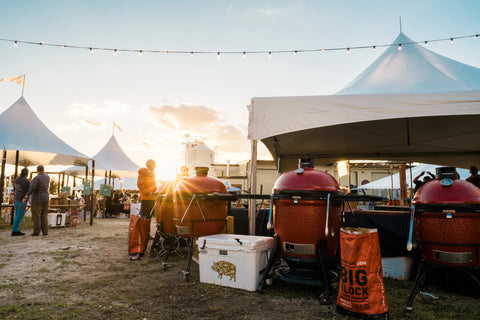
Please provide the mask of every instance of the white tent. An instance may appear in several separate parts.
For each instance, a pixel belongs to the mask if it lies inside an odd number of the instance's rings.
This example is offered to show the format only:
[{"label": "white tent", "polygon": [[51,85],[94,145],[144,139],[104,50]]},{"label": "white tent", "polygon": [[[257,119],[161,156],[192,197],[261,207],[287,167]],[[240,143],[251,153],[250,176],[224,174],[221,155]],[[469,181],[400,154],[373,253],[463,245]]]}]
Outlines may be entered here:
[{"label": "white tent", "polygon": [[[480,97],[480,69],[469,66],[434,53],[417,44],[401,33],[391,46],[368,68],[336,95],[327,96],[275,97],[253,97],[249,107],[249,117],[248,136],[254,145],[258,139],[265,144],[278,164],[280,173],[295,168],[299,157],[305,156],[314,157],[317,164],[327,164],[342,160],[387,160],[430,163],[466,167],[480,163]],[[402,51],[396,48],[402,43]]]},{"label": "white tent", "polygon": [[[371,190],[379,190],[400,189],[400,184],[399,173],[398,173],[371,182],[367,184],[358,186],[358,189]],[[410,171],[408,168],[406,171],[406,176],[407,188],[413,188],[414,186],[413,179],[419,175],[422,171],[433,173],[435,176],[436,172],[436,168],[441,167],[437,165],[427,164],[423,164],[412,168],[412,177],[410,177]],[[470,174],[469,170],[461,168],[455,168],[459,174],[461,179],[465,180]],[[412,181],[413,186],[409,185]],[[419,178],[423,180],[423,177]]]},{"label": "white tent", "polygon": [[[95,159],[95,176],[105,176],[105,172],[107,175],[118,176],[123,178],[130,177],[137,177],[140,166],[133,162],[122,149],[119,144],[114,135],[108,141],[104,146],[97,154],[92,157]],[[71,175],[85,175],[85,167],[78,167],[74,166],[66,169],[64,172]],[[89,174],[91,174],[91,166],[89,163]]]},{"label": "white tent", "polygon": [[86,166],[90,158],[74,149],[63,141],[47,128],[44,124],[33,111],[23,96],[1,114],[0,115],[0,148],[8,151],[7,152],[6,164],[15,164],[17,149],[19,152],[18,164],[23,166],[42,165],[71,165]]},{"label": "white tent", "polygon": [[[480,69],[462,63],[437,54],[427,49],[421,45],[415,44],[413,40],[401,32],[391,46],[375,61],[344,88],[336,94],[353,94],[409,93],[463,91],[480,90]],[[402,50],[398,50],[398,44],[402,44]]]}]

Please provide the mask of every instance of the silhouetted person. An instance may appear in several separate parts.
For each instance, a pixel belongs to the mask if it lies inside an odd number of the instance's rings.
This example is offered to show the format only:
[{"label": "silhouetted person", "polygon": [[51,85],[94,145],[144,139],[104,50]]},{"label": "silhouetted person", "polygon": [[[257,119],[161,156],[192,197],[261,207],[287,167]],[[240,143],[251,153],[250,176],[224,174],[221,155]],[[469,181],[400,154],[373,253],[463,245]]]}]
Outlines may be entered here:
[{"label": "silhouetted person", "polygon": [[478,168],[474,166],[473,165],[470,169],[471,176],[466,179],[466,181],[470,182],[476,186],[480,188],[480,176],[478,173]]},{"label": "silhouetted person", "polygon": [[49,187],[50,179],[48,175],[44,173],[44,168],[41,164],[37,168],[38,175],[33,178],[30,184],[29,188],[23,200],[22,200],[25,204],[31,195],[31,206],[33,225],[34,230],[33,231],[32,236],[39,236],[41,230],[44,236],[48,235],[49,226],[48,222],[49,196]]},{"label": "silhouetted person", "polygon": [[[431,172],[422,171],[418,176],[414,178],[413,183],[415,184],[414,193],[415,194],[421,186],[427,182],[431,181],[436,178],[435,177]],[[425,175],[422,181],[418,179],[423,176],[424,175]]]}]

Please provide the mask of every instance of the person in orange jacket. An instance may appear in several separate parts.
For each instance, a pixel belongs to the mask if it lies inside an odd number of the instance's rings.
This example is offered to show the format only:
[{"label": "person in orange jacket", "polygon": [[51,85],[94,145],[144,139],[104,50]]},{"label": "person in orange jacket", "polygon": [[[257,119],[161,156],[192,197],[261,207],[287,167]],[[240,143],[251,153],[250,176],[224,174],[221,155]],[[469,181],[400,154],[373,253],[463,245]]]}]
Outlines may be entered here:
[{"label": "person in orange jacket", "polygon": [[129,241],[128,252],[131,260],[139,260],[144,254],[146,250],[150,236],[150,230],[151,218],[154,211],[155,201],[155,196],[154,194],[157,190],[154,171],[156,166],[155,160],[149,159],[146,163],[146,167],[139,169],[138,176],[137,185],[140,191],[140,200],[141,204],[140,211],[140,217],[131,217],[129,232]]}]

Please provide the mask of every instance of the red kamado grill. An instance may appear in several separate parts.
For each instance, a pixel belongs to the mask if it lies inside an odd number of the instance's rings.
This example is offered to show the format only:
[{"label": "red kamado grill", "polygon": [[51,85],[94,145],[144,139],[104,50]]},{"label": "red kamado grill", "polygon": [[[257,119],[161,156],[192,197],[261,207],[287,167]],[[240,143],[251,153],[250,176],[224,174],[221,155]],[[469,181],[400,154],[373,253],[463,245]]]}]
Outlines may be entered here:
[{"label": "red kamado grill", "polygon": [[282,259],[287,263],[289,267],[276,269],[276,274],[283,280],[297,283],[319,285],[327,286],[327,295],[330,288],[330,283],[328,273],[329,260],[335,256],[338,248],[341,219],[341,201],[332,199],[332,196],[339,194],[339,187],[335,178],[323,171],[315,170],[311,159],[300,159],[300,164],[298,169],[284,173],[277,180],[273,189],[273,218],[276,237],[276,249],[280,254]]},{"label": "red kamado grill", "polygon": [[443,167],[438,169],[436,180],[427,183],[419,189],[413,200],[415,207],[415,217],[416,239],[421,249],[424,260],[434,264],[465,267],[471,267],[480,266],[480,189],[471,183],[463,180],[458,179],[458,175],[454,167]]},{"label": "red kamado grill", "polygon": [[[413,290],[406,304],[407,311],[411,311],[413,302],[418,289],[424,286],[425,280],[429,272],[437,268],[443,267],[459,269],[470,276],[480,287],[480,282],[468,269],[480,267],[480,189],[471,183],[460,179],[455,167],[441,167],[436,169],[436,179],[424,184],[417,192],[412,201],[415,207],[415,230],[416,240],[421,250],[423,259],[419,267]],[[430,268],[426,269],[426,264],[431,264]]]},{"label": "red kamado grill", "polygon": [[[176,185],[174,192],[174,201],[173,206],[175,227],[178,235],[186,237],[189,250],[186,267],[183,272],[186,279],[189,277],[194,245],[194,238],[209,235],[223,233],[225,229],[227,218],[227,209],[228,201],[216,199],[208,195],[214,193],[227,193],[225,185],[218,179],[207,176],[208,172],[208,167],[196,167],[196,176],[183,180]],[[168,252],[164,264],[170,253]]]},{"label": "red kamado grill", "polygon": [[218,179],[207,176],[208,172],[208,168],[200,167],[196,167],[196,176],[183,180],[176,186],[174,194],[174,219],[177,231],[180,235],[184,235],[192,237],[198,237],[215,234],[223,233],[225,228],[227,216],[227,207],[228,201],[211,199],[206,195],[214,193],[227,193],[225,185]]}]

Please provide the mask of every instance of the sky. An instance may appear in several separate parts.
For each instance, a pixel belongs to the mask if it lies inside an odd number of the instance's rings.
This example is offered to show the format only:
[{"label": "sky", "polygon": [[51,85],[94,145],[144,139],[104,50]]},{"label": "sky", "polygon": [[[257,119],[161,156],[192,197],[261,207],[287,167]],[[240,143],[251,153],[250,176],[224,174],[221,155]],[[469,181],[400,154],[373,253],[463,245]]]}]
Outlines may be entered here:
[{"label": "sky", "polygon": [[[402,32],[416,41],[450,38],[480,33],[480,1],[435,0],[375,1],[311,1],[303,0],[249,1],[188,1],[184,0],[168,1],[110,1],[0,0],[0,39],[20,41],[18,47],[7,41],[0,41],[0,78],[26,75],[24,97],[41,120],[60,138],[77,150],[88,156],[96,154],[114,134],[122,148],[133,161],[142,166],[151,158],[156,160],[158,178],[171,178],[184,161],[183,153],[186,136],[202,138],[216,153],[216,163],[235,162],[250,159],[250,142],[247,138],[248,114],[247,106],[252,97],[276,96],[329,95],[340,90],[384,52],[385,48],[367,49],[292,53],[296,50],[382,45],[392,43],[400,31],[400,16]],[[430,42],[428,48],[437,53],[473,66],[480,68],[480,39],[472,38],[449,41]],[[21,85],[3,81],[0,85],[0,113],[12,105],[22,94]],[[21,41],[63,45],[67,48],[25,44]],[[268,151],[260,144],[259,159],[269,159]],[[241,55],[245,52],[259,51],[263,53]],[[89,51],[89,47],[110,49]],[[113,130],[113,121],[122,129]],[[85,47],[76,50],[67,46]],[[171,51],[186,51],[177,55]],[[113,49],[121,50],[115,56]]]}]

